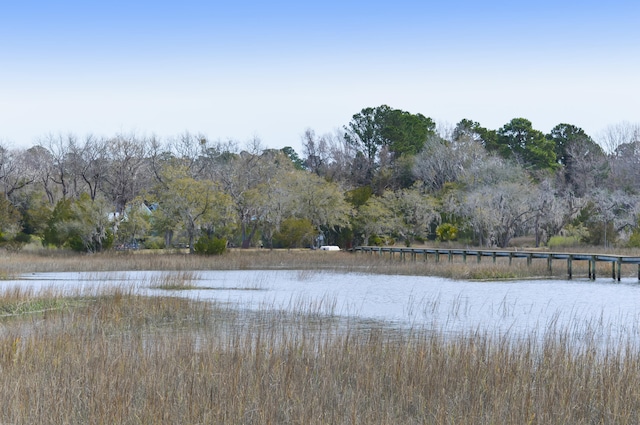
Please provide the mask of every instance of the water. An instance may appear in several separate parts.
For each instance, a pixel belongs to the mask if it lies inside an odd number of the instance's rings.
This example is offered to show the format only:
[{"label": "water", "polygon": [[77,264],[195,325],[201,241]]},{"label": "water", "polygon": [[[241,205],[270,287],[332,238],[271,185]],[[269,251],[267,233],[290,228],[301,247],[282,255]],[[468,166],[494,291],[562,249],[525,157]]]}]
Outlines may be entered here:
[{"label": "water", "polygon": [[118,285],[135,285],[136,291],[145,294],[161,294],[232,303],[242,308],[291,310],[309,305],[326,313],[386,322],[394,326],[412,328],[432,328],[445,332],[465,333],[481,331],[497,334],[524,335],[537,334],[542,335],[550,329],[559,329],[571,332],[573,336],[587,335],[592,338],[595,331],[602,342],[627,340],[640,341],[640,286],[634,278],[617,283],[611,279],[587,280],[548,280],[480,282],[417,276],[395,276],[309,271],[200,271],[191,273],[191,283],[196,289],[173,291],[155,289],[150,286],[167,272],[148,272],[39,273],[26,275],[19,280],[1,282],[5,287],[19,285],[35,289],[57,287],[68,289],[99,287]]}]

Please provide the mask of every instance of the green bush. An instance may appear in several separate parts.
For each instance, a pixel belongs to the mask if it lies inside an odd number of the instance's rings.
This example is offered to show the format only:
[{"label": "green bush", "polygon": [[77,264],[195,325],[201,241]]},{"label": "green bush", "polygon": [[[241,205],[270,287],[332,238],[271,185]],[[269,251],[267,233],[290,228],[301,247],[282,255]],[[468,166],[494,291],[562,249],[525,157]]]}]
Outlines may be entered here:
[{"label": "green bush", "polygon": [[453,241],[457,239],[458,235],[458,228],[450,223],[442,223],[441,225],[437,226],[436,230],[436,234],[439,241]]},{"label": "green bush", "polygon": [[113,233],[110,229],[106,229],[104,236],[96,237],[89,239],[85,238],[81,233],[74,229],[69,232],[66,244],[73,250],[79,252],[98,252],[110,249],[113,245],[115,238]]},{"label": "green bush", "polygon": [[355,207],[359,207],[365,204],[371,197],[373,192],[370,186],[361,187],[345,192],[345,199],[351,204]]},{"label": "green bush", "polygon": [[576,236],[552,236],[547,243],[547,246],[552,249],[557,248],[562,248],[579,246],[581,243],[580,238]]},{"label": "green bush", "polygon": [[207,235],[203,235],[198,239],[194,245],[194,252],[198,254],[205,255],[221,255],[225,253],[227,245],[227,240],[225,239],[215,237],[211,237]]},{"label": "green bush", "polygon": [[71,208],[71,199],[65,199],[58,202],[54,208],[44,230],[43,243],[44,246],[53,246],[62,247],[67,240],[67,236],[61,228],[63,223],[71,220],[73,216]]},{"label": "green bush", "polygon": [[388,237],[381,236],[375,235],[373,235],[369,237],[368,244],[370,246],[385,246],[394,245],[395,243],[395,239]]},{"label": "green bush", "polygon": [[165,247],[165,241],[163,237],[156,236],[152,236],[145,239],[143,243],[143,247],[146,249],[164,249]]},{"label": "green bush", "polygon": [[636,227],[633,231],[628,240],[627,245],[630,248],[640,248],[640,229]]},{"label": "green bush", "polygon": [[13,240],[16,242],[23,243],[25,244],[30,242],[31,240],[31,235],[27,234],[23,232],[20,232],[15,236]]},{"label": "green bush", "polygon": [[311,246],[315,237],[317,232],[310,220],[290,217],[284,220],[280,226],[280,230],[273,235],[273,239],[274,247],[283,248],[294,248]]},{"label": "green bush", "polygon": [[114,235],[111,222],[107,218],[110,207],[109,203],[103,198],[93,200],[84,192],[77,200],[68,199],[59,201],[56,205],[48,221],[44,232],[43,245],[48,246],[67,247],[80,252],[98,252],[106,250],[112,247],[114,240]]}]

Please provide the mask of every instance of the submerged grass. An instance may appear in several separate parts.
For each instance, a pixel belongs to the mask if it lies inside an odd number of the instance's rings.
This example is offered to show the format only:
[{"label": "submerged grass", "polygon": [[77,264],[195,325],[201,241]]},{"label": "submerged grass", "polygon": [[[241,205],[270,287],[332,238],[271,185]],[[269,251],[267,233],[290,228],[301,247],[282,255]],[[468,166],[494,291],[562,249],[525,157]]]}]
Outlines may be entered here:
[{"label": "submerged grass", "polygon": [[193,282],[197,277],[195,272],[191,271],[180,271],[176,272],[159,274],[152,277],[149,286],[154,289],[175,290],[189,290],[199,288]]},{"label": "submerged grass", "polygon": [[602,349],[597,323],[587,325],[577,338],[573,329],[550,326],[546,334],[514,338],[480,330],[451,336],[443,329],[393,330],[380,323],[342,319],[333,315],[330,300],[297,303],[289,313],[268,308],[255,312],[235,310],[229,306],[173,297],[144,297],[125,287],[65,295],[52,290],[36,293],[11,288],[0,292],[0,309],[33,303],[63,306],[35,314],[20,314],[0,320],[0,400],[0,423],[109,423],[132,424],[161,423],[290,424],[453,424],[637,423],[640,412],[640,352],[635,344],[621,338]]},{"label": "submerged grass", "polygon": [[0,319],[15,318],[28,315],[41,315],[52,311],[69,309],[82,304],[83,300],[66,298],[57,291],[50,289],[36,296],[32,288],[22,288],[14,285],[14,287],[5,289],[0,306]]}]

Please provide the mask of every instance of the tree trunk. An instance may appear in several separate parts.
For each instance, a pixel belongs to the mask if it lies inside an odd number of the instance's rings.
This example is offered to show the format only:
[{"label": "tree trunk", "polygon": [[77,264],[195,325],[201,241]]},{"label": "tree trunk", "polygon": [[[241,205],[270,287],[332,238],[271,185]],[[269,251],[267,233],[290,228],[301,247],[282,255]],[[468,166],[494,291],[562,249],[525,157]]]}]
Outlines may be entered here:
[{"label": "tree trunk", "polygon": [[165,249],[168,248],[170,248],[172,242],[173,234],[173,230],[166,230],[164,235]]},{"label": "tree trunk", "polygon": [[241,249],[246,249],[250,247],[250,245],[251,241],[254,236],[257,229],[257,223],[254,223],[250,233],[247,236],[245,227],[243,223],[243,230],[242,234],[243,238],[241,247],[243,248]]}]

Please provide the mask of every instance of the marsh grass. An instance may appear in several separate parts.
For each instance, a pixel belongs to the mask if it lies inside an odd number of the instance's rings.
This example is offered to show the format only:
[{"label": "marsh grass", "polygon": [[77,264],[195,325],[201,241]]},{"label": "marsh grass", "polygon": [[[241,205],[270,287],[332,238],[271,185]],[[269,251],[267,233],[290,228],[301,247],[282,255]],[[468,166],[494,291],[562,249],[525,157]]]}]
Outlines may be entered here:
[{"label": "marsh grass", "polygon": [[[208,290],[241,290],[245,291],[264,290],[265,276],[258,276],[244,286],[238,286],[234,287],[226,286],[207,286],[196,284],[200,278],[197,272],[184,270],[182,271],[167,271],[158,273],[154,273],[140,281],[135,279],[123,279],[131,281],[131,283],[140,286],[169,291]],[[113,280],[113,278],[104,276],[100,279]]]},{"label": "marsh grass", "polygon": [[28,315],[41,315],[52,311],[72,308],[83,303],[83,301],[74,298],[72,299],[63,297],[61,293],[52,289],[48,289],[36,297],[33,288],[24,288],[17,286],[5,289],[2,298],[2,304],[0,304],[0,319],[17,318]]},{"label": "marsh grass", "polygon": [[185,290],[198,289],[198,286],[194,284],[194,280],[199,279],[195,272],[191,271],[182,271],[161,273],[155,275],[150,278],[149,287],[154,289],[175,290]]},{"label": "marsh grass", "polygon": [[[318,271],[332,271],[366,273],[410,275],[427,275],[466,279],[480,279],[567,278],[566,261],[554,261],[551,272],[547,268],[546,260],[535,260],[529,267],[524,259],[514,259],[510,265],[507,258],[484,259],[479,263],[469,258],[466,263],[459,257],[453,257],[451,263],[445,258],[437,262],[430,256],[426,261],[419,257],[416,262],[397,258],[359,253],[300,250],[233,250],[226,255],[210,257],[177,253],[140,252],[136,253],[111,252],[89,255],[83,255],[45,250],[38,252],[0,252],[0,278],[7,278],[26,273],[39,272],[110,271],[146,270],[184,272],[183,283],[179,274],[174,283],[177,289],[190,281],[188,274],[203,270],[237,270],[284,269],[297,270],[298,278],[302,281],[311,277]],[[588,261],[573,261],[573,274],[575,278],[588,277]],[[622,276],[638,276],[638,266],[625,264],[622,268]],[[597,276],[611,276],[611,265],[598,262]],[[617,254],[639,255],[636,250]],[[168,288],[174,284],[159,282]]]},{"label": "marsh grass", "polygon": [[[123,286],[66,295],[52,290],[36,293],[11,287],[0,293],[0,307],[16,312],[15,305],[34,305],[23,313],[0,319],[0,392],[0,423],[74,424],[78,423],[161,424],[223,423],[228,424],[461,424],[637,423],[640,412],[640,353],[636,344],[622,337],[602,346],[602,335],[607,333],[606,324],[590,323],[561,327],[552,321],[543,335],[534,334],[517,338],[481,330],[451,335],[443,328],[396,330],[376,322],[336,317],[332,300],[295,300],[289,313],[266,308],[256,311],[235,310],[229,306],[173,297],[148,297],[136,295],[134,289]],[[454,314],[462,305],[441,306],[436,300],[430,308]],[[63,308],[36,310],[37,303]]]}]

